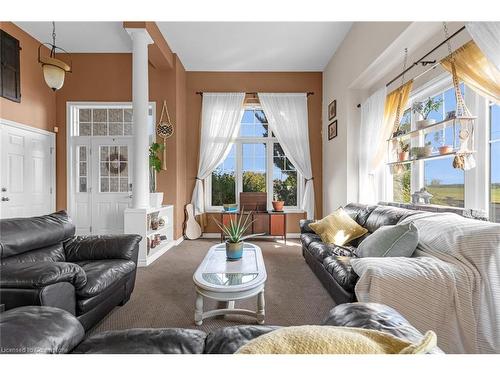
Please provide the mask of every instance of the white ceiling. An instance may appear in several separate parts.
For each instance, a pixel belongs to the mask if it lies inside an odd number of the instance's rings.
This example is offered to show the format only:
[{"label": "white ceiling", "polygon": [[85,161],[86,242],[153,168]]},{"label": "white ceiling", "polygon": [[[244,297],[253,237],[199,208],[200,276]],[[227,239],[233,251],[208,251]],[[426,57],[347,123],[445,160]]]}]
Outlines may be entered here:
[{"label": "white ceiling", "polygon": [[[173,51],[178,54],[186,69],[193,71],[322,71],[348,32],[352,23],[348,22],[156,22]],[[105,52],[131,52],[131,42],[121,22],[56,22],[57,45],[72,53]],[[16,22],[17,25],[41,42],[51,42],[52,22]]]},{"label": "white ceiling", "polygon": [[[100,53],[109,52],[113,53],[126,52],[131,52],[132,44],[129,36],[123,27],[123,22],[56,22],[56,36],[57,46],[73,53]],[[52,22],[15,22],[16,25],[41,42],[52,42]]]},{"label": "white ceiling", "polygon": [[351,23],[341,22],[158,22],[159,27],[174,52],[178,54],[186,69],[194,71],[322,71],[351,27]]}]

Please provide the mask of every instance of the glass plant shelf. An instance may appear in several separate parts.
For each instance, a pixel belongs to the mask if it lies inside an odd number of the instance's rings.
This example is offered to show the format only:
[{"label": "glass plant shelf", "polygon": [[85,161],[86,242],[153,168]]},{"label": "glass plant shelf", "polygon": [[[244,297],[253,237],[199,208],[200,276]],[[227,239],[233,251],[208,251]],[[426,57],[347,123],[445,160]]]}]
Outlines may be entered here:
[{"label": "glass plant shelf", "polygon": [[398,140],[415,136],[426,133],[435,128],[442,127],[446,127],[449,122],[455,125],[455,121],[466,120],[474,120],[478,117],[451,117],[453,118],[446,119],[442,121],[434,123],[425,127],[410,131],[410,132],[388,139],[387,142],[392,142]]},{"label": "glass plant shelf", "polygon": [[[424,157],[416,158],[412,158],[402,161],[396,161],[387,163],[388,166],[402,164],[407,164],[419,161],[435,159],[439,159],[448,157],[456,155],[458,151],[452,151],[454,152],[443,154],[436,154]],[[469,151],[469,153],[473,153],[476,151]]]}]

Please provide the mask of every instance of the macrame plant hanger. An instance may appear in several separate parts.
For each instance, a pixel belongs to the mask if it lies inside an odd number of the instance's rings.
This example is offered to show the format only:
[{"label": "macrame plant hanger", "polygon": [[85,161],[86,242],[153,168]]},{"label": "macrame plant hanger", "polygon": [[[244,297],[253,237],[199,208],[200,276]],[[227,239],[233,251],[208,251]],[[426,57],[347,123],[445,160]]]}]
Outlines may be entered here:
[{"label": "macrame plant hanger", "polygon": [[[163,158],[162,169],[166,171],[166,139],[172,136],[174,131],[174,126],[170,119],[166,101],[164,99],[160,118],[156,131],[158,136],[163,139],[163,146],[164,144],[163,153]],[[164,121],[164,116],[166,116],[166,121]]]},{"label": "macrame plant hanger", "polygon": [[[400,124],[401,113],[402,101],[402,94],[401,90],[405,83],[405,74],[407,62],[408,54],[408,48],[405,48],[404,52],[403,69],[403,73],[401,77],[401,85],[399,89],[398,101],[393,128],[393,131],[397,130]],[[391,166],[390,170],[392,174],[398,174],[402,173],[404,169],[401,164],[396,164]],[[393,149],[397,151],[397,142],[394,144],[393,142]]]},{"label": "macrame plant hanger", "polygon": [[[475,159],[473,154],[474,146],[474,122],[475,118],[471,114],[465,103],[459,84],[459,80],[456,72],[455,59],[454,53],[452,49],[450,40],[447,40],[447,44],[449,55],[449,60],[451,68],[453,85],[454,87],[456,101],[455,124],[459,126],[459,148],[456,152],[453,162],[453,167],[458,169],[467,170],[474,168],[476,165]],[[443,22],[443,26],[445,37],[448,39],[449,34],[446,22]]]}]

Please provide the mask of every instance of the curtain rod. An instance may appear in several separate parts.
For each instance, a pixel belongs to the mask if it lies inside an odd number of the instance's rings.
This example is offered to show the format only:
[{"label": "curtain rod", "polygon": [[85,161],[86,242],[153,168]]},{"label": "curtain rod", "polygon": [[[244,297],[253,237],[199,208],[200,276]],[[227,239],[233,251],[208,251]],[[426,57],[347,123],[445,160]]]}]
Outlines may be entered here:
[{"label": "curtain rod", "polygon": [[[423,60],[427,57],[445,44],[454,37],[461,32],[467,28],[463,26],[454,33],[447,38],[442,42],[436,46],[415,62],[409,67],[399,74],[386,84],[386,87],[390,86],[393,83],[398,79],[404,74],[405,74],[409,71],[416,66],[420,64],[424,66],[431,64],[434,65],[412,79],[416,79],[422,76],[428,72],[434,69],[440,63],[436,63],[436,60],[429,61]],[[357,108],[361,108],[361,104],[357,104]]]},{"label": "curtain rod", "polygon": [[[255,95],[259,94],[256,92],[246,92],[245,94]],[[307,92],[307,97],[312,96],[310,95],[314,95],[314,92]],[[203,92],[199,91],[195,93],[198,95],[203,96]]]},{"label": "curtain rod", "polygon": [[420,64],[424,66],[428,65],[429,64],[435,64],[437,60],[429,61],[425,61],[424,59],[430,55],[453,38],[467,27],[463,26],[443,41],[415,62],[409,67],[399,74],[386,84],[386,87],[390,86],[393,83],[398,79],[416,66]]}]

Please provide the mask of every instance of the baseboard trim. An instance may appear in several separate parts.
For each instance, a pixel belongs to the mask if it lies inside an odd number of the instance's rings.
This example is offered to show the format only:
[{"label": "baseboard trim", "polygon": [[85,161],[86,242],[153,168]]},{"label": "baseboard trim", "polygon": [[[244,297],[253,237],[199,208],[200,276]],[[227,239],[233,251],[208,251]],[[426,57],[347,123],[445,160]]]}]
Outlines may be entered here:
[{"label": "baseboard trim", "polygon": [[157,253],[156,253],[145,261],[141,259],[138,263],[138,267],[146,267],[150,265],[155,261],[158,259],[168,251],[174,247],[177,246],[184,241],[184,237],[181,237],[173,241],[167,246],[163,249]]}]

